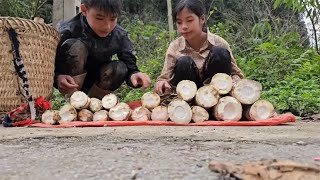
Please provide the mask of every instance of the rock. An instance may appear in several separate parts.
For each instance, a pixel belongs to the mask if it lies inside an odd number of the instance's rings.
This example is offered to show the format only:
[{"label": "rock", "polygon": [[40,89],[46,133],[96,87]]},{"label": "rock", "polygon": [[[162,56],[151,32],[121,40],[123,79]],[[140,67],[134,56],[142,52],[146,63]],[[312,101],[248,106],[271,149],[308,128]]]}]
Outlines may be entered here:
[{"label": "rock", "polygon": [[299,142],[294,143],[298,145],[305,146],[306,144],[306,143],[302,141],[297,141]]}]

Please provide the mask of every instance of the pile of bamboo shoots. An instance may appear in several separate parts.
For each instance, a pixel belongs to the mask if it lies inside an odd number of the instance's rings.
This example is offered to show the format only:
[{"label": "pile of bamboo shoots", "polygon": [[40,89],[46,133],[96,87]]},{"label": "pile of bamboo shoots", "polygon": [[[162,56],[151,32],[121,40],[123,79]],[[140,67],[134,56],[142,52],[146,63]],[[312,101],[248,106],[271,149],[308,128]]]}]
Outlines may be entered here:
[{"label": "pile of bamboo shoots", "polygon": [[[198,89],[194,81],[184,80],[177,85],[176,90],[177,98],[171,100],[167,107],[160,105],[160,99],[158,95],[150,92],[145,94],[142,98],[142,106],[133,111],[141,116],[135,115],[140,118],[131,118],[134,120],[144,120],[165,121],[170,120],[179,123],[202,122],[210,119],[214,119],[222,121],[233,121],[246,120],[253,121],[264,120],[274,116],[275,112],[272,104],[266,100],[260,100],[260,96],[263,88],[259,82],[247,79],[244,79],[233,85],[232,79],[228,74],[219,73],[214,75],[209,83]],[[149,115],[151,110],[151,116]]]},{"label": "pile of bamboo shoots", "polygon": [[170,99],[170,103],[166,106],[160,105],[161,99],[159,95],[153,92],[147,92],[141,98],[141,106],[131,109],[128,104],[119,101],[118,97],[112,93],[105,96],[101,100],[94,98],[90,98],[84,93],[80,91],[74,92],[70,98],[70,103],[66,104],[57,111],[53,110],[49,110],[43,113],[42,118],[43,123],[52,125],[77,121],[106,121],[110,120],[117,121],[124,121],[128,120],[139,121],[166,121],[170,120],[174,122],[186,124],[192,122],[203,122],[212,119],[223,121],[239,121],[240,119],[247,120],[264,120],[274,116],[274,108],[272,104],[265,100],[259,100],[261,95],[262,87],[260,83],[252,80],[244,79],[233,85],[232,79],[228,74],[218,73],[212,77],[211,82],[198,89],[194,81],[184,80],[179,83],[176,88],[177,98]]},{"label": "pile of bamboo shoots", "polygon": [[43,123],[53,125],[66,123],[74,121],[81,121],[85,122],[94,121],[105,121],[110,120],[119,121],[128,120],[131,114],[131,110],[128,104],[120,102],[118,97],[114,94],[108,94],[104,96],[101,100],[94,98],[89,98],[84,92],[78,91],[73,93],[71,97],[69,102],[63,106],[58,110],[48,110],[43,113],[41,118]]}]

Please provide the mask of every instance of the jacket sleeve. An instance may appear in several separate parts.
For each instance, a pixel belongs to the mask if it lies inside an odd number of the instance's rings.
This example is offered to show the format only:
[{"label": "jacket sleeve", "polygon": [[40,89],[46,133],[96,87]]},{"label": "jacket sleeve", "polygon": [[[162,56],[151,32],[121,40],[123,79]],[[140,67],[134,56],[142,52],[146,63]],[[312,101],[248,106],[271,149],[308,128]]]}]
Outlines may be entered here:
[{"label": "jacket sleeve", "polygon": [[55,59],[55,64],[54,81],[54,87],[57,88],[58,88],[58,84],[57,79],[60,74],[63,74],[64,60],[63,55],[65,52],[66,51],[62,49],[61,46],[66,39],[70,38],[70,31],[66,30],[60,32],[60,41],[57,47]]},{"label": "jacket sleeve", "polygon": [[169,45],[169,48],[167,50],[163,67],[162,71],[160,75],[157,80],[158,81],[166,81],[170,83],[173,77],[174,67],[176,63],[176,60],[175,53],[177,50],[176,44],[172,43]]},{"label": "jacket sleeve", "polygon": [[242,70],[239,68],[234,57],[230,48],[229,46],[228,50],[230,51],[231,57],[231,69],[232,67],[231,71],[231,75],[233,79],[235,75],[236,76],[237,76],[241,79],[245,78],[244,77]]},{"label": "jacket sleeve", "polygon": [[140,72],[137,66],[136,62],[137,60],[135,55],[134,54],[134,50],[133,45],[128,36],[128,33],[125,33],[122,37],[122,41],[121,45],[122,45],[120,52],[118,53],[117,54],[119,60],[124,62],[126,65],[128,69],[128,75],[126,81],[127,85],[134,87],[130,79],[132,74],[139,72]]}]

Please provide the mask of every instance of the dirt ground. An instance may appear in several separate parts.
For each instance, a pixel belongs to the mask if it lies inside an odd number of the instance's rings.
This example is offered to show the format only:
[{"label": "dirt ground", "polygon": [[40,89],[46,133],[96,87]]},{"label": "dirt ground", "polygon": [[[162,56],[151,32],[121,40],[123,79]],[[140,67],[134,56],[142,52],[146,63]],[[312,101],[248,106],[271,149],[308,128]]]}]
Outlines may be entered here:
[{"label": "dirt ground", "polygon": [[0,128],[0,179],[21,179],[25,180],[48,179],[155,179],[219,179],[218,175],[209,170],[208,165],[211,160],[226,162],[242,163],[254,160],[267,159],[286,159],[306,163],[318,163],[313,159],[320,156],[320,122],[298,122],[293,124],[270,127],[139,127],[111,127],[89,128],[51,129],[27,128]]}]

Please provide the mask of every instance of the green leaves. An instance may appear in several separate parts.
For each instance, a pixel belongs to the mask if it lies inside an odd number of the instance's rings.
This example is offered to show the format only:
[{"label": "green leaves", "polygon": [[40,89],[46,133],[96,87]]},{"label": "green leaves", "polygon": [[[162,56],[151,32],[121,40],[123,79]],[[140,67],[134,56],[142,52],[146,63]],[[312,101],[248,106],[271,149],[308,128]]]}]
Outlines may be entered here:
[{"label": "green leaves", "polygon": [[265,19],[260,22],[254,25],[254,26],[251,31],[252,34],[257,38],[263,38],[270,39],[272,34],[272,27],[268,19]]},{"label": "green leaves", "polygon": [[56,89],[54,89],[53,96],[52,105],[54,110],[57,110],[64,105],[66,101],[65,102],[65,97]]},{"label": "green leaves", "polygon": [[[276,9],[282,5],[286,6],[285,7],[293,9],[295,11],[301,12],[302,11],[304,7],[304,2],[302,2],[306,0],[300,0],[302,1],[298,0],[275,0],[274,3],[274,9]],[[310,2],[313,1],[315,0],[310,0]]]},{"label": "green leaves", "polygon": [[277,110],[281,112],[285,112],[289,111],[299,116],[306,116],[306,115],[319,113],[320,107],[320,90],[319,82],[316,81],[314,77],[309,80],[304,80],[299,77],[294,76],[287,76],[284,80],[280,82],[274,87],[266,91],[264,91],[262,97],[271,101],[275,106]]},{"label": "green leaves", "polygon": [[291,47],[289,49],[285,46],[278,45],[268,42],[260,45],[253,51],[248,54],[247,53],[246,62],[240,61],[240,65],[249,79],[255,79],[262,83],[263,87],[263,93],[262,97],[271,101],[280,113],[289,111],[297,115],[301,116],[310,114],[319,113],[320,107],[320,65],[319,61],[320,57],[315,50],[304,50],[303,48]]},{"label": "green leaves", "polygon": [[51,0],[0,0],[0,15],[3,16],[21,17],[22,18],[31,19],[35,16],[39,16],[45,19],[45,22],[49,23],[52,22],[52,5],[53,1]]},{"label": "green leaves", "polygon": [[153,91],[153,87],[155,83],[158,76],[160,75],[162,68],[166,51],[168,46],[170,42],[170,35],[166,28],[166,24],[160,24],[160,22],[150,22],[147,24],[141,20],[137,19],[132,20],[128,19],[123,19],[120,24],[129,32],[130,36],[134,44],[137,58],[137,62],[139,69],[143,72],[148,74],[151,78],[152,82],[150,87],[144,91],[140,89],[134,89],[130,88],[124,84],[121,88],[117,90],[116,94],[125,102],[139,100],[145,92],[149,91]]},{"label": "green leaves", "polygon": [[313,34],[315,42],[315,46],[318,51],[319,52],[320,52],[320,48],[318,44],[318,43],[320,39],[318,38],[319,34],[319,30],[316,28],[320,21],[320,5],[319,0],[275,0],[274,3],[274,9],[276,9],[283,5],[289,9],[291,9],[295,12],[302,13],[306,12],[306,16],[311,22],[313,30]]}]

